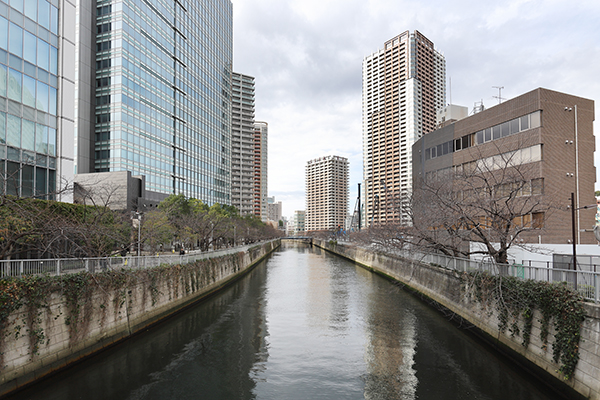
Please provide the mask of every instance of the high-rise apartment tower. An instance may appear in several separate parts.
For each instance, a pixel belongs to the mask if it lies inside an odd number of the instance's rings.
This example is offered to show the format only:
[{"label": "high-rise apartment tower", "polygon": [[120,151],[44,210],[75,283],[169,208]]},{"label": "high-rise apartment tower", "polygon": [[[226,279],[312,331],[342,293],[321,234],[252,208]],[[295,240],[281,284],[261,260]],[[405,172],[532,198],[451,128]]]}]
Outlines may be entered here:
[{"label": "high-rise apartment tower", "polygon": [[305,227],[306,231],[313,231],[334,230],[344,227],[348,207],[349,191],[349,164],[347,158],[336,156],[327,156],[308,161],[306,167],[306,204]]},{"label": "high-rise apartment tower", "polygon": [[434,130],[436,126],[436,111],[445,105],[445,60],[443,55],[435,49],[433,43],[417,31],[411,33],[407,31],[387,41],[382,49],[363,59],[363,183],[365,214],[362,224],[367,227],[380,224],[393,223],[408,224],[408,217],[402,210],[410,195],[412,184],[412,146],[422,135]]},{"label": "high-rise apartment tower", "polygon": [[232,173],[232,205],[238,209],[241,215],[254,214],[254,147],[254,123],[255,113],[254,104],[255,94],[253,77],[233,72],[232,77],[232,153],[231,157]]}]

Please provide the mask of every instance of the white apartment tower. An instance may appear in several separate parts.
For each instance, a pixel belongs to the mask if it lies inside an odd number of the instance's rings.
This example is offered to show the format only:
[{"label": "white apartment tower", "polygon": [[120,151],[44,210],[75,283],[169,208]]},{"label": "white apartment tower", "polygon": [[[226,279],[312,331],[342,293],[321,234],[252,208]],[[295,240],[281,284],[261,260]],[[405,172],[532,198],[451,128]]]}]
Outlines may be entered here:
[{"label": "white apartment tower", "polygon": [[367,227],[380,224],[393,223],[408,224],[409,220],[403,209],[411,193],[412,181],[412,146],[422,135],[434,130],[436,126],[436,111],[445,105],[445,57],[435,49],[433,43],[416,30],[413,34],[407,31],[385,42],[384,48],[363,59],[363,179],[365,214],[363,225]]},{"label": "white apartment tower", "polygon": [[254,214],[254,146],[254,125],[255,111],[254,107],[255,91],[255,81],[253,77],[233,72],[232,77],[232,109],[231,113],[232,123],[232,148],[231,159],[232,173],[231,177],[232,183],[232,205],[238,209],[241,215]]},{"label": "white apartment tower", "polygon": [[306,200],[305,231],[313,231],[334,230],[338,227],[344,227],[348,207],[349,191],[349,164],[347,158],[336,156],[325,156],[307,162],[306,169]]}]

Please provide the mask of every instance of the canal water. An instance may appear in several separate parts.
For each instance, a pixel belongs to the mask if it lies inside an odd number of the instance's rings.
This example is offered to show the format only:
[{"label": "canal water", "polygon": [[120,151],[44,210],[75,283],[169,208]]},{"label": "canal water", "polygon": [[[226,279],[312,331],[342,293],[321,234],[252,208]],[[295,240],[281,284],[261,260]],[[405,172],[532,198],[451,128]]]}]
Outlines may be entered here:
[{"label": "canal water", "polygon": [[560,398],[511,365],[473,337],[469,332],[455,326],[445,317],[396,285],[345,260],[300,244],[285,245],[233,286],[158,326],[14,396],[19,399],[67,400],[124,399],[136,400],[165,399],[303,399],[380,399],[425,400],[462,399],[535,400]]}]

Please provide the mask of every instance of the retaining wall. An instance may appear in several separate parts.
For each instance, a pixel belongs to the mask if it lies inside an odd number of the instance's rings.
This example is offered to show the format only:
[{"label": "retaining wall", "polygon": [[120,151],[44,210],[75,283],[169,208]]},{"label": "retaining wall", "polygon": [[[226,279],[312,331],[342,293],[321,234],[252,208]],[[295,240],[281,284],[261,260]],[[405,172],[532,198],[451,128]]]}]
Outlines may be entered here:
[{"label": "retaining wall", "polygon": [[23,305],[11,314],[0,329],[0,397],[46,376],[131,336],[162,320],[226,286],[246,273],[281,244],[278,240],[255,246],[243,252],[236,252],[233,248],[230,254],[185,265],[163,266],[154,269],[116,272],[111,274],[81,275],[85,289],[61,288],[59,283],[49,287],[44,298],[36,297],[34,308],[28,307],[28,299],[22,299]]},{"label": "retaining wall", "polygon": [[482,309],[481,305],[464,293],[460,277],[457,272],[407,259],[379,253],[350,245],[339,244],[315,239],[312,244],[351,260],[362,266],[397,280],[458,315],[475,326],[480,336],[525,368],[537,375],[569,398],[580,398],[600,400],[600,307],[595,304],[585,303],[584,307],[587,314],[581,330],[581,339],[579,345],[580,358],[572,378],[568,381],[558,372],[559,364],[553,362],[552,347],[554,329],[550,326],[549,345],[545,346],[540,338],[541,326],[539,312],[534,313],[530,344],[526,347],[522,346],[523,338],[518,335],[512,336],[510,332],[501,332],[498,327],[498,315],[490,309]]}]

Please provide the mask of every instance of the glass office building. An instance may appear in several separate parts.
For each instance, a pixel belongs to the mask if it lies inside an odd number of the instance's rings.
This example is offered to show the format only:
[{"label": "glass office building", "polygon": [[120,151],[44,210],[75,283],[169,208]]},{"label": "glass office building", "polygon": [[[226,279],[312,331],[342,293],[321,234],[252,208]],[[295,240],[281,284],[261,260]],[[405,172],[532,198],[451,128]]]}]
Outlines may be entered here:
[{"label": "glass office building", "polygon": [[[174,1],[154,0],[98,0],[95,12],[95,82],[90,83],[94,86],[95,100],[90,142],[93,147],[92,166],[79,166],[80,172],[106,172],[131,171],[133,175],[145,175],[146,191],[162,194],[179,193],[202,200],[206,203],[231,203],[231,73],[233,53],[232,4],[230,0],[178,0]],[[77,132],[80,137],[85,129],[80,125]]]},{"label": "glass office building", "polygon": [[0,0],[0,177],[0,193],[22,196],[54,197],[57,184],[57,130],[60,124],[57,109],[58,105],[59,71],[59,0]]}]

